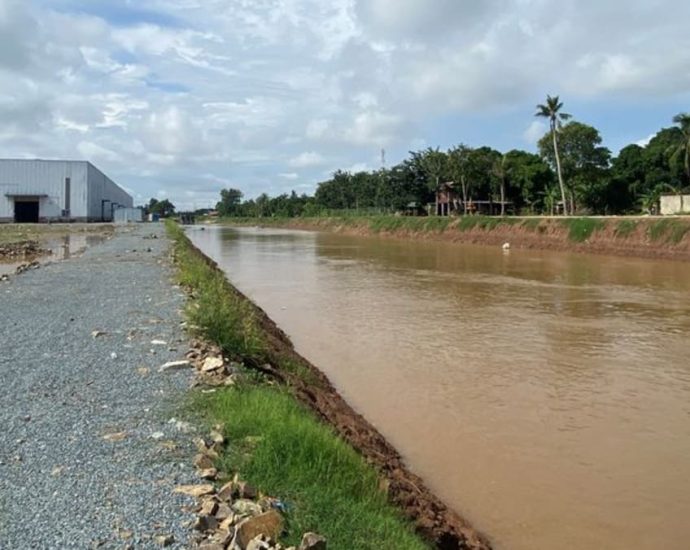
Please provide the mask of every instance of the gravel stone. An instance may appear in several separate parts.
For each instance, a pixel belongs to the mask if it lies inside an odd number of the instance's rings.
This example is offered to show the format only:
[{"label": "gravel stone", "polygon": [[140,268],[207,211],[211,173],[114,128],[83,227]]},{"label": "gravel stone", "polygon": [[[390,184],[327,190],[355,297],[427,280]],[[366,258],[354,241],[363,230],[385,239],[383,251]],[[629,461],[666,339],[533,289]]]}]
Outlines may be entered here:
[{"label": "gravel stone", "polygon": [[[172,281],[173,271],[167,259],[168,244],[162,224],[147,224],[118,230],[114,238],[87,250],[82,256],[49,264],[17,276],[0,285],[0,476],[0,547],[11,549],[134,548],[160,548],[156,536],[165,535],[175,540],[169,548],[187,548],[191,536],[186,525],[194,517],[180,508],[194,503],[190,497],[172,492],[175,485],[200,483],[192,465],[194,450],[190,436],[170,422],[193,375],[191,369],[157,372],[160,364],[182,358],[182,353],[150,344],[155,339],[185,350],[185,337],[179,323],[185,295]],[[154,233],[158,239],[143,241],[142,236]]]}]

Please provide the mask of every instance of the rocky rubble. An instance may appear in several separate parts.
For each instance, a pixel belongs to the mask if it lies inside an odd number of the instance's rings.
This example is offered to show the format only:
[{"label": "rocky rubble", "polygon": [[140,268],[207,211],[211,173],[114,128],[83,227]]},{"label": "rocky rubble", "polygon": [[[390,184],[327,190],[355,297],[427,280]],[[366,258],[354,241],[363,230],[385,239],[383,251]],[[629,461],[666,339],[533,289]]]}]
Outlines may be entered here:
[{"label": "rocky rubble", "polygon": [[[239,474],[235,474],[231,480],[217,486],[212,482],[195,485],[182,485],[175,488],[175,492],[185,494],[195,498],[197,503],[193,511],[197,515],[192,528],[197,532],[193,542],[199,550],[281,550],[285,548],[277,541],[283,531],[285,522],[281,512],[285,505],[279,500],[263,494],[248,483],[241,480]],[[214,464],[224,449],[226,442],[222,432],[222,426],[216,425],[207,438],[198,438],[194,441],[198,451],[193,461],[200,477],[216,483],[221,479],[228,479],[230,475],[220,475]],[[305,533],[298,550],[326,550],[326,539],[314,533]],[[284,550],[296,550],[294,546]]]},{"label": "rocky rubble", "polygon": [[4,244],[0,244],[0,259],[18,259],[43,255],[50,254],[52,251],[41,248],[38,241],[32,241],[30,240]]},{"label": "rocky rubble", "polygon": [[33,269],[38,269],[40,268],[40,264],[39,262],[34,260],[34,261],[28,263],[24,263],[16,267],[15,274],[20,274],[26,271]]},{"label": "rocky rubble", "polygon": [[199,339],[195,339],[190,342],[190,348],[186,355],[186,360],[197,370],[197,378],[196,385],[216,387],[223,386],[231,386],[235,384],[239,376],[241,365],[238,363],[229,362],[223,356],[219,347]]}]

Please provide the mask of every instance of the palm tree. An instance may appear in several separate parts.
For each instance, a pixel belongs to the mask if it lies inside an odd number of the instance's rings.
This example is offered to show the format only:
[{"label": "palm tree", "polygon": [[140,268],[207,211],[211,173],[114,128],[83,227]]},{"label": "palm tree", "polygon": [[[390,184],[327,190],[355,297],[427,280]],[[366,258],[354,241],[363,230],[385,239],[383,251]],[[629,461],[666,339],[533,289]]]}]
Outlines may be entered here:
[{"label": "palm tree", "polygon": [[[683,136],[683,141],[678,148],[678,154],[684,154],[684,163],[686,179],[686,183],[690,185],[690,113],[681,113],[673,117],[673,122],[679,125]],[[682,213],[684,210],[682,190],[679,187],[680,207]]]},{"label": "palm tree", "polygon": [[568,216],[568,209],[564,182],[562,174],[560,158],[558,146],[557,133],[561,126],[562,122],[571,118],[570,114],[560,112],[564,104],[559,100],[559,96],[553,96],[547,95],[546,103],[537,105],[537,110],[535,116],[549,119],[550,126],[550,130],[552,137],[558,177],[563,205],[564,214]]}]

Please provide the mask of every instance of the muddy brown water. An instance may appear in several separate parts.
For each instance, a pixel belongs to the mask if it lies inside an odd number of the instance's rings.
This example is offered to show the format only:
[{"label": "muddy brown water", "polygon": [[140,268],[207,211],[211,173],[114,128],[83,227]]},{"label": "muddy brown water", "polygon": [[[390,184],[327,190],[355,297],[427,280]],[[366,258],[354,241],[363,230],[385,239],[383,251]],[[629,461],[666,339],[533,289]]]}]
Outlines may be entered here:
[{"label": "muddy brown water", "polygon": [[609,549],[682,549],[690,545],[690,264],[519,250],[429,242],[406,241],[276,229],[190,228],[190,239],[226,271],[231,281],[269,314],[292,339],[298,352],[322,369],[351,404],[362,413],[399,449],[412,469],[421,475],[437,494],[491,538],[498,549],[604,548]]}]

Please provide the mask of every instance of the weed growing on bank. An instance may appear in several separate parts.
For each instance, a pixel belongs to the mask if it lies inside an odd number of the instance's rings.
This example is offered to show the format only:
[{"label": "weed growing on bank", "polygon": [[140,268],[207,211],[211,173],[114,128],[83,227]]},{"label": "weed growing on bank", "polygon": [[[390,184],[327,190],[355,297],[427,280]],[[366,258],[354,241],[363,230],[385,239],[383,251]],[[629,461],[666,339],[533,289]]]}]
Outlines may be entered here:
[{"label": "weed growing on bank", "polygon": [[[289,544],[298,544],[302,532],[313,531],[326,535],[330,549],[429,549],[428,545],[414,533],[412,526],[388,500],[386,494],[379,489],[379,479],[375,470],[330,428],[321,422],[291,394],[289,388],[264,384],[262,375],[247,378],[236,387],[219,389],[212,394],[196,393],[191,398],[192,409],[210,424],[223,424],[230,444],[219,461],[220,471],[241,473],[242,477],[266,494],[278,497],[284,502]],[[228,356],[251,363],[267,361],[266,340],[251,303],[230,289],[222,273],[212,268],[190,244],[182,229],[174,222],[166,222],[168,233],[173,241],[179,281],[193,293],[187,308],[188,321],[205,338],[219,345]],[[282,370],[291,372],[307,383],[314,374],[285,358],[277,366]]]},{"label": "weed growing on bank", "polygon": [[569,239],[574,242],[581,243],[586,241],[591,237],[594,232],[605,228],[606,224],[604,220],[596,218],[568,218],[560,220],[561,224],[569,229]]},{"label": "weed growing on bank", "polygon": [[616,237],[622,238],[626,238],[634,232],[638,225],[638,221],[634,220],[627,220],[625,219],[618,222],[614,232]]},{"label": "weed growing on bank", "polygon": [[648,235],[651,241],[660,241],[665,237],[664,241],[675,244],[680,243],[688,232],[690,232],[690,222],[671,218],[658,220],[651,224],[648,229]]},{"label": "weed growing on bank", "polygon": [[223,274],[215,271],[191,249],[181,228],[173,222],[167,222],[167,229],[174,242],[178,271],[178,281],[184,286],[193,290],[195,300],[188,302],[186,310],[187,318],[207,339],[217,344],[227,355],[260,360],[264,351],[264,345],[254,312],[250,305],[238,295],[228,293]]},{"label": "weed growing on bank", "polygon": [[339,549],[416,549],[429,548],[414,533],[411,527],[403,521],[379,488],[379,481],[375,471],[367,466],[361,457],[326,426],[320,423],[286,391],[273,387],[254,385],[198,397],[197,406],[207,411],[210,421],[223,423],[231,446],[220,462],[223,471],[239,471],[264,493],[279,496],[285,505],[288,534],[286,543],[297,545],[299,534],[309,530],[325,534],[330,548]]},{"label": "weed growing on bank", "polygon": [[537,231],[540,225],[542,220],[539,218],[527,218],[529,219],[525,219],[521,222],[521,226],[531,231]]}]

